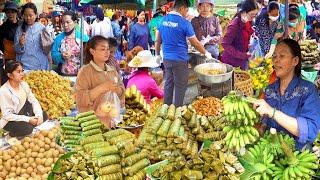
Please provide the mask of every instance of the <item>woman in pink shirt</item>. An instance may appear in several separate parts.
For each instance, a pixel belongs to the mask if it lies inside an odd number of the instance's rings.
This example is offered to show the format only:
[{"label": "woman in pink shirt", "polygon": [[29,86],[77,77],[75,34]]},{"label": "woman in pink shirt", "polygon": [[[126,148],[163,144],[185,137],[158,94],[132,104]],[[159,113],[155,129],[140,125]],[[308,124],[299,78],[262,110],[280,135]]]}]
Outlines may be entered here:
[{"label": "woman in pink shirt", "polygon": [[135,71],[134,71],[128,81],[127,88],[134,84],[144,97],[148,104],[149,102],[150,104],[152,96],[153,97],[157,97],[158,99],[162,99],[164,95],[163,91],[156,83],[156,82],[151,76],[149,72],[149,68],[154,68],[159,66],[160,65],[156,63],[156,59],[152,56],[151,52],[147,50],[142,50],[144,51],[141,51],[130,61],[128,65],[133,68],[139,68]]}]

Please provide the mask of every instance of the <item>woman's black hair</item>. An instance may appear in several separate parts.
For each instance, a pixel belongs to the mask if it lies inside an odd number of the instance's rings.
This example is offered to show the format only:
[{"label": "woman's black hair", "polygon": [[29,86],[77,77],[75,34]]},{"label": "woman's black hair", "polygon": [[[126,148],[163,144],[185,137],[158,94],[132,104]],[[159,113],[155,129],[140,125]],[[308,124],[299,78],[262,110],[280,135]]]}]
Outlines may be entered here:
[{"label": "woman's black hair", "polygon": [[[8,60],[10,61],[6,61],[5,66],[5,73],[6,75],[10,73],[13,73],[19,66],[23,67],[23,64],[21,62],[13,60]],[[7,78],[9,78],[8,76]]]},{"label": "woman's black hair", "polygon": [[267,12],[271,12],[273,10],[280,10],[280,8],[279,4],[275,1],[271,2],[270,2],[267,7]]},{"label": "woman's black hair", "polygon": [[294,57],[298,57],[299,61],[297,65],[295,67],[294,72],[296,76],[300,77],[301,75],[301,71],[302,65],[301,63],[302,59],[301,50],[300,46],[298,42],[292,39],[287,38],[285,39],[280,40],[277,44],[278,45],[283,43],[289,47],[290,52]]},{"label": "woman's black hair", "polygon": [[97,45],[98,44],[102,42],[107,42],[108,44],[108,39],[103,36],[99,35],[92,37],[87,43],[85,50],[85,55],[84,64],[86,64],[90,63],[91,60],[93,60],[93,57],[90,51],[90,49],[95,49]]},{"label": "woman's black hair", "polygon": [[110,38],[107,38],[109,46],[110,47],[117,47],[118,45],[116,38],[112,37],[108,37]]},{"label": "woman's black hair", "polygon": [[[22,6],[21,14],[22,16],[27,8],[28,10],[28,8],[33,10],[33,11],[37,16],[37,8],[35,4],[30,2]],[[27,22],[26,24],[25,20],[23,20],[21,28],[23,32],[26,32],[27,30]],[[36,20],[37,22],[37,17]]]},{"label": "woman's black hair", "polygon": [[299,6],[295,4],[290,4],[289,7],[289,21],[297,19],[300,17],[300,13]]},{"label": "woman's black hair", "polygon": [[245,0],[241,2],[239,10],[234,17],[239,16],[240,14],[245,12],[246,13],[247,13],[251,11],[259,9],[257,2],[254,0]]},{"label": "woman's black hair", "polygon": [[73,11],[67,11],[63,13],[62,17],[66,16],[70,16],[72,20],[76,22],[77,20],[77,16],[75,12]]},{"label": "woman's black hair", "polygon": [[245,13],[247,13],[254,10],[259,9],[257,2],[254,0],[246,0],[242,2],[240,8],[239,13],[247,12]]},{"label": "woman's black hair", "polygon": [[104,19],[104,13],[102,8],[98,7],[97,7],[95,11],[96,16],[99,21],[103,21]]}]

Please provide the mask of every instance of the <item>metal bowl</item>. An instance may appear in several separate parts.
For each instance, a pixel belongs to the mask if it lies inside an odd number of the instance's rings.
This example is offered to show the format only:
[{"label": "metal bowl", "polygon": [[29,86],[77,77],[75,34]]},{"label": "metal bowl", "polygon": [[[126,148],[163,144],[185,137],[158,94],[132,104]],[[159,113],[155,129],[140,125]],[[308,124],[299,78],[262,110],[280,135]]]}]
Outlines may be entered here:
[{"label": "metal bowl", "polygon": [[[199,80],[205,83],[212,84],[217,83],[221,83],[229,80],[232,76],[234,68],[230,65],[222,63],[206,63],[198,65],[194,68],[194,70]],[[226,73],[221,74],[217,75],[206,75],[200,72],[202,68],[206,68],[223,69],[221,70],[226,69]]]}]

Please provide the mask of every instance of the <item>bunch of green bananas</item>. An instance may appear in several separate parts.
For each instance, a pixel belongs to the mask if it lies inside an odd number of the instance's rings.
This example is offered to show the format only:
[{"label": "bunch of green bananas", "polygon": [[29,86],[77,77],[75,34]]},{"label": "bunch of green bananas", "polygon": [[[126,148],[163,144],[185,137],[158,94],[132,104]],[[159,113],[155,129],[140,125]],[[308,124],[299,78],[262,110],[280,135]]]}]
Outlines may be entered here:
[{"label": "bunch of green bananas", "polygon": [[273,169],[275,166],[274,162],[273,164],[274,156],[271,151],[271,149],[267,147],[260,144],[257,144],[256,146],[250,147],[243,157],[243,159],[253,166],[257,171],[254,175],[249,178],[252,179],[260,179],[267,180],[272,179],[273,171]]},{"label": "bunch of green bananas", "polygon": [[247,125],[253,126],[258,120],[257,116],[255,112],[249,105],[249,104],[240,97],[235,94],[232,90],[229,94],[222,99],[224,107],[224,114],[229,122],[236,124],[248,126]]},{"label": "bunch of green bananas", "polygon": [[279,161],[275,161],[276,167],[273,168],[274,172],[273,177],[274,180],[282,179],[284,180],[295,179],[299,180],[300,179],[311,179],[311,176],[315,175],[315,170],[319,169],[319,161],[316,155],[309,151],[310,150],[301,151],[303,152],[297,151],[293,152],[289,146],[285,142],[281,140],[281,147],[284,153],[285,157],[285,158],[280,159]]},{"label": "bunch of green bananas", "polygon": [[276,158],[284,156],[284,152],[282,150],[279,138],[280,139],[287,143],[290,147],[292,150],[295,146],[295,140],[287,134],[281,133],[271,133],[268,131],[266,131],[266,132],[262,138],[260,138],[259,143],[260,144],[264,146],[266,146],[270,148],[272,153]]},{"label": "bunch of green bananas", "polygon": [[228,124],[223,130],[223,131],[227,133],[225,140],[227,145],[230,149],[234,149],[239,152],[241,147],[245,147],[246,144],[251,144],[257,140],[259,136],[259,132],[252,126],[258,121],[258,117],[254,111],[244,99],[237,95],[235,91],[231,91],[229,94],[222,99],[224,106],[224,114]]},{"label": "bunch of green bananas", "polygon": [[245,145],[254,143],[258,138],[259,137],[259,133],[254,127],[250,126],[239,126],[241,127],[230,125],[231,126],[227,126],[222,130],[227,133],[227,134],[224,140],[225,140],[227,146],[231,149],[235,148],[237,152],[238,151],[239,152],[241,147],[245,147]]}]

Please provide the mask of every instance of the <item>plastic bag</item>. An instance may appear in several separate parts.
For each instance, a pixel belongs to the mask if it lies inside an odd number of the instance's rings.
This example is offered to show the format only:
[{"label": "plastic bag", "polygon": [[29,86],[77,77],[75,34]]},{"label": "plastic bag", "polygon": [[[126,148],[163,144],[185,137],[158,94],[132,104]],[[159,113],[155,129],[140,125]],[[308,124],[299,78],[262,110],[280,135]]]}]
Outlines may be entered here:
[{"label": "plastic bag", "polygon": [[40,35],[41,41],[41,46],[46,55],[51,51],[51,48],[55,38],[55,36],[54,32],[47,28],[44,28],[41,33]]},{"label": "plastic bag", "polygon": [[121,122],[120,113],[121,109],[121,105],[120,100],[116,93],[109,91],[101,98],[101,99],[99,104],[96,109],[95,112],[97,116],[100,120],[102,123],[111,128],[112,127],[116,127],[114,126]]},{"label": "plastic bag", "polygon": [[250,41],[249,48],[249,52],[251,55],[251,57],[249,59],[249,66],[250,68],[254,68],[260,66],[260,65],[263,61],[264,57],[264,55],[261,49],[259,40],[257,36],[251,36]]}]

